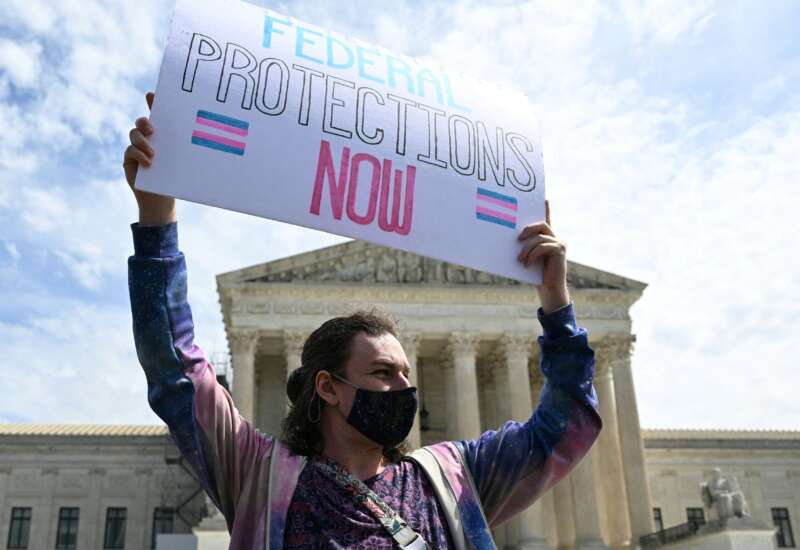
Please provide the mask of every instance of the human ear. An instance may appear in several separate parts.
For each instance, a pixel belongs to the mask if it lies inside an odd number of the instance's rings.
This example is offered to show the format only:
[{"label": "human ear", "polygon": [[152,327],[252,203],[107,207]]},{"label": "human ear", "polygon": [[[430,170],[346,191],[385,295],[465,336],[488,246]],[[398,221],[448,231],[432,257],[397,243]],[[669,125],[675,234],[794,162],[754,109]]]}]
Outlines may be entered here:
[{"label": "human ear", "polygon": [[315,380],[315,388],[318,395],[327,403],[334,406],[338,405],[339,401],[339,397],[335,391],[332,376],[326,371],[322,370],[317,373]]}]

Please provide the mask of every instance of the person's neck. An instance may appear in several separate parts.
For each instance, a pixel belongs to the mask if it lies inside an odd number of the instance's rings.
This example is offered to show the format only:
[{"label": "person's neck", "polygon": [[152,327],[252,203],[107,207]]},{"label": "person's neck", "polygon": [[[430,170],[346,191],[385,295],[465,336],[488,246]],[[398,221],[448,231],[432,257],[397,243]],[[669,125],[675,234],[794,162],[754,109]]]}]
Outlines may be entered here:
[{"label": "person's neck", "polygon": [[365,480],[384,471],[384,459],[382,447],[366,440],[353,428],[348,424],[341,425],[333,419],[323,419],[323,437],[324,441],[322,454],[338,463],[359,480]]}]

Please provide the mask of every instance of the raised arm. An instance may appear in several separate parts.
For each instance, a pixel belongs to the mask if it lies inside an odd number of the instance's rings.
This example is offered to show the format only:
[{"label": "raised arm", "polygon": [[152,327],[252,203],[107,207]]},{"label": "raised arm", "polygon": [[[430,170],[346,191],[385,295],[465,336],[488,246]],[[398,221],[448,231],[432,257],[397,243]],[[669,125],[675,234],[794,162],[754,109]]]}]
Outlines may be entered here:
[{"label": "raised arm", "polygon": [[594,366],[594,354],[588,345],[587,332],[576,325],[572,304],[546,315],[540,309],[539,318],[545,333],[538,339],[541,350],[541,367],[545,380],[540,396],[540,403],[527,422],[507,421],[499,430],[486,432],[478,440],[462,441],[457,444],[473,477],[485,513],[490,525],[497,525],[528,507],[562,478],[581,460],[598,436],[602,426],[596,394],[592,385]]},{"label": "raised arm", "polygon": [[270,451],[272,442],[254,429],[239,415],[229,394],[217,381],[214,369],[202,351],[194,342],[194,329],[191,310],[187,300],[187,274],[184,256],[178,249],[177,228],[174,199],[135,190],[133,186],[138,164],[152,162],[153,154],[147,138],[154,131],[146,118],[140,118],[131,132],[131,146],[126,150],[124,165],[127,179],[136,196],[140,222],[132,225],[135,254],[129,258],[129,286],[136,351],[147,378],[149,403],[154,412],[166,423],[177,446],[231,527],[244,486],[252,486]]},{"label": "raised arm", "polygon": [[602,427],[596,394],[592,382],[594,371],[594,353],[589,346],[587,332],[577,325],[567,286],[566,244],[554,235],[551,225],[549,203],[546,204],[546,221],[526,226],[518,237],[522,244],[518,260],[527,266],[542,261],[542,284],[537,288],[542,306],[537,313],[544,333],[538,340],[541,350],[540,367],[545,379],[540,396],[540,403],[527,422],[506,422],[499,430],[486,432],[478,440],[462,441],[457,444],[473,478],[489,524],[496,525],[525,509],[562,478],[580,461],[597,438]]}]

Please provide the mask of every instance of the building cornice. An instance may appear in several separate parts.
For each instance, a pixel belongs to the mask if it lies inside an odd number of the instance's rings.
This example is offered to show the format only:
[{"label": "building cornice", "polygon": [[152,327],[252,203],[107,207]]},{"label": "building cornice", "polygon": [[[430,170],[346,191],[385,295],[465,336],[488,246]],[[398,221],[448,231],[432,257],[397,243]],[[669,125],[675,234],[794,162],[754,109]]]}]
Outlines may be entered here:
[{"label": "building cornice", "polygon": [[800,431],[790,430],[719,430],[697,429],[642,429],[642,436],[645,449],[712,449],[716,450],[733,449],[752,449],[765,450],[800,449]]}]

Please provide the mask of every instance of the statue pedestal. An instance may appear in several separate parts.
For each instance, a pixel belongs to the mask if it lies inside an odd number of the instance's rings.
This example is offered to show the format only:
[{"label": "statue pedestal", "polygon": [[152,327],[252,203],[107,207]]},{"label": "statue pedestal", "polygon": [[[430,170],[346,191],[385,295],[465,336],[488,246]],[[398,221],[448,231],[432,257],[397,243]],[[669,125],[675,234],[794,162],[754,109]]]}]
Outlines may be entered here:
[{"label": "statue pedestal", "polygon": [[540,537],[529,537],[519,541],[518,546],[519,550],[553,550],[552,546],[548,542],[546,538]]},{"label": "statue pedestal", "polygon": [[193,528],[193,533],[197,540],[196,550],[228,550],[230,542],[230,536],[227,530],[227,526],[222,515],[217,512],[211,516],[204,518],[199,525]]},{"label": "statue pedestal", "polygon": [[604,543],[602,539],[596,537],[584,538],[579,537],[575,543],[575,550],[609,550],[609,546]]},{"label": "statue pedestal", "polygon": [[735,517],[712,521],[705,525],[691,538],[665,547],[673,550],[774,550],[775,546],[774,538],[775,528],[769,526],[764,523],[749,516]]},{"label": "statue pedestal", "polygon": [[157,535],[157,541],[156,550],[229,550],[230,539],[225,522],[220,514],[203,519],[199,525],[193,529],[193,534],[169,535]]},{"label": "statue pedestal", "polygon": [[230,542],[230,537],[227,532],[211,531],[189,534],[182,534],[158,535],[157,538],[156,550],[228,550]]},{"label": "statue pedestal", "polygon": [[195,536],[190,534],[159,534],[156,538],[156,550],[195,550],[197,547],[197,540]]}]

